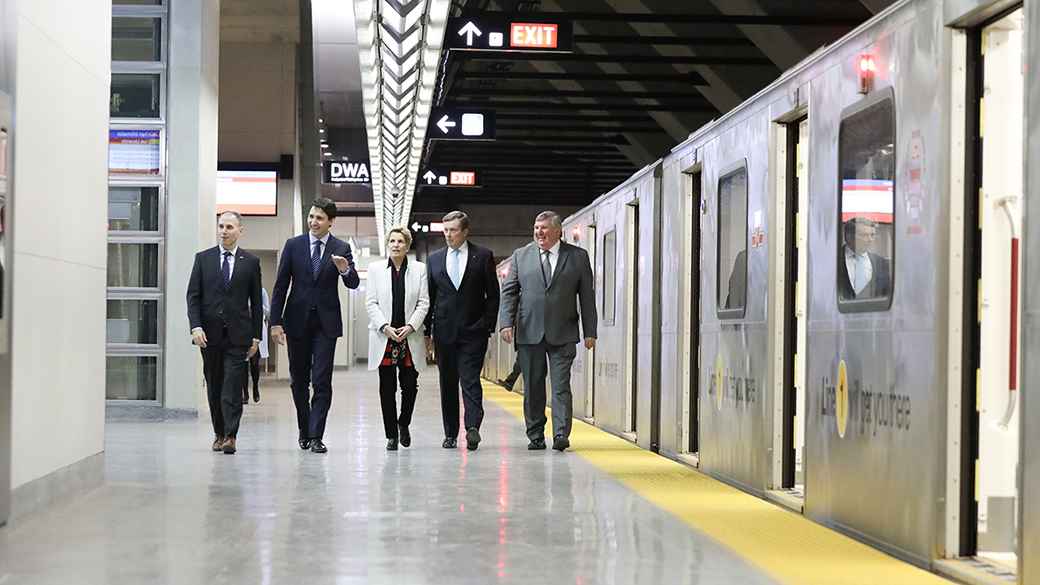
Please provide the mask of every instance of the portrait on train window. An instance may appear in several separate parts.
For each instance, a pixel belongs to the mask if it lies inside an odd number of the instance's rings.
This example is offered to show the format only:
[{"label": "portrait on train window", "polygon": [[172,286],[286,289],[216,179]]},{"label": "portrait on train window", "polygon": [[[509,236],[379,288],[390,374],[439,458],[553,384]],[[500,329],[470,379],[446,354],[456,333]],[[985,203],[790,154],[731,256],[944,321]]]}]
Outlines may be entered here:
[{"label": "portrait on train window", "polygon": [[717,297],[717,310],[719,319],[742,318],[745,313],[747,290],[747,273],[748,177],[746,163],[742,161],[740,163],[724,168],[718,183],[718,231],[717,260],[718,264]]},{"label": "portrait on train window", "polygon": [[839,132],[839,201],[837,283],[837,295],[840,311],[846,312],[887,310],[890,306],[893,287],[895,181],[895,122],[893,93],[890,88],[873,98],[846,109],[843,114]]}]

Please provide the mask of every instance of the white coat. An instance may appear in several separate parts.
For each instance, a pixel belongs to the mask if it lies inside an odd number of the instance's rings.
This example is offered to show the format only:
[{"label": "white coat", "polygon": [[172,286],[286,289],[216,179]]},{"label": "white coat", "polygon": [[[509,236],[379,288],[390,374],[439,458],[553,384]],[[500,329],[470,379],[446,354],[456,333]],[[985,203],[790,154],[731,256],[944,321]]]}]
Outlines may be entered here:
[{"label": "white coat", "polygon": [[[368,370],[377,370],[385,354],[388,338],[386,334],[380,331],[383,325],[389,325],[393,309],[391,268],[388,259],[371,263],[368,268],[367,278],[366,307],[370,320],[368,363]],[[405,294],[404,305],[406,324],[411,325],[415,331],[407,339],[413,363],[417,371],[421,372],[426,369],[425,344],[423,335],[425,318],[430,306],[426,264],[409,260],[405,274]]]}]

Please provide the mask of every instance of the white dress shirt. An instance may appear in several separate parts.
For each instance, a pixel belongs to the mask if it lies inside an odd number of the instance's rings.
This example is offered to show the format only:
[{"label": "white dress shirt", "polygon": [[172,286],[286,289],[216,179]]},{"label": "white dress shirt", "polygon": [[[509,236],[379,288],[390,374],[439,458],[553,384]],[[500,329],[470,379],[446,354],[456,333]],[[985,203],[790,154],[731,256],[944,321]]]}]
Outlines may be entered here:
[{"label": "white dress shirt", "polygon": [[868,252],[857,254],[845,243],[844,248],[845,259],[850,283],[852,284],[854,291],[857,284],[856,279],[857,262],[863,262],[864,269],[867,284],[872,280],[872,265]]},{"label": "white dress shirt", "polygon": [[[556,267],[558,262],[561,245],[562,240],[558,240],[548,251],[549,259],[551,270],[551,275],[555,275]],[[539,248],[539,261],[541,264],[545,251]]]},{"label": "white dress shirt", "polygon": [[[457,256],[455,250],[449,247],[448,256],[446,260],[446,268],[450,278],[452,272],[452,262],[458,260],[458,275],[460,284],[463,279],[468,262],[468,239],[457,249]],[[456,254],[456,260],[451,257]]]}]

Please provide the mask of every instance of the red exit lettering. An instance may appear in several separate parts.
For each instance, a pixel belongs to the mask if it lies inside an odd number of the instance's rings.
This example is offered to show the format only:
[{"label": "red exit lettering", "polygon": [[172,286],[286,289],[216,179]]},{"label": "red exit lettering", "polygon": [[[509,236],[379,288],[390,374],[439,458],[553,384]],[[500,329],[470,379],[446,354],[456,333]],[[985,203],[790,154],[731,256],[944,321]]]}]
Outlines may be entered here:
[{"label": "red exit lettering", "polygon": [[557,48],[558,25],[554,24],[528,23],[511,23],[511,47],[520,47]]},{"label": "red exit lettering", "polygon": [[449,184],[454,185],[466,185],[470,186],[475,185],[475,172],[468,172],[450,171]]}]

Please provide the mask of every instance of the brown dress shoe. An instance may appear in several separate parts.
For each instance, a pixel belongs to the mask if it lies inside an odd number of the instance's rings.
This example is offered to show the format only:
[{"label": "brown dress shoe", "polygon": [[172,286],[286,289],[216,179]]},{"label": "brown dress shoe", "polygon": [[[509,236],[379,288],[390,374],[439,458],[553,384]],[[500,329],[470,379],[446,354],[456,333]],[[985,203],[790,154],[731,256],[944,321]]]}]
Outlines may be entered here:
[{"label": "brown dress shoe", "polygon": [[236,451],[236,441],[235,437],[228,436],[224,442],[222,449],[225,454],[234,454]]},{"label": "brown dress shoe", "polygon": [[212,449],[214,452],[218,452],[222,450],[225,441],[225,437],[220,435],[216,435],[212,445]]}]

